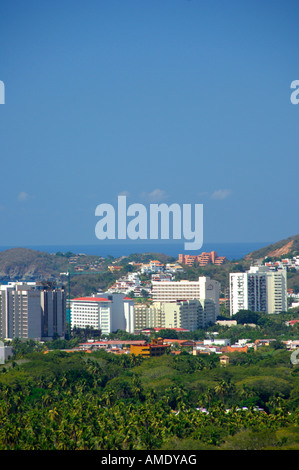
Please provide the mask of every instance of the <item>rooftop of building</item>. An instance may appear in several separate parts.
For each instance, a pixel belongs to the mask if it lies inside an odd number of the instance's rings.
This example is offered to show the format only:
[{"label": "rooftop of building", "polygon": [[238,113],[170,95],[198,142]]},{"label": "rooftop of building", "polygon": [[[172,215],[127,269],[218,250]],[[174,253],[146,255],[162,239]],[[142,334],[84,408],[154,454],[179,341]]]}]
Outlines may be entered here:
[{"label": "rooftop of building", "polygon": [[111,300],[107,299],[107,298],[91,296],[92,297],[80,297],[72,299],[70,300],[73,301],[84,301],[101,302],[111,302]]},{"label": "rooftop of building", "polygon": [[178,331],[185,332],[189,332],[190,330],[182,328],[171,328],[159,327],[156,327],[152,328],[146,328],[142,330],[142,332],[147,331],[155,331],[155,332],[167,329],[168,330]]}]

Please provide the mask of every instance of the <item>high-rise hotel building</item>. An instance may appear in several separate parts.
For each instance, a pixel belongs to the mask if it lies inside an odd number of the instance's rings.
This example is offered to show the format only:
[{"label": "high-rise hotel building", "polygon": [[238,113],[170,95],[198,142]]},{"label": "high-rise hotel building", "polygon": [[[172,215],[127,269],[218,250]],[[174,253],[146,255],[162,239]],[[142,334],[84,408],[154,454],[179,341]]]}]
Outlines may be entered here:
[{"label": "high-rise hotel building", "polygon": [[265,266],[250,267],[250,270],[244,273],[230,273],[229,284],[230,282],[230,316],[234,315],[240,310],[249,310],[259,312],[263,312],[271,314],[276,314],[287,310],[287,274],[285,269],[274,271]]},{"label": "high-rise hotel building", "polygon": [[0,286],[0,337],[7,339],[19,338],[22,339],[47,340],[59,337],[64,337],[65,329],[65,317],[66,313],[65,296],[64,288],[60,288],[46,284],[31,282],[9,282],[8,284]]},{"label": "high-rise hotel building", "polygon": [[164,303],[177,301],[198,299],[196,300],[212,300],[215,304],[215,312],[216,318],[219,314],[219,306],[220,284],[218,281],[212,280],[208,277],[202,276],[204,277],[199,277],[197,281],[179,280],[181,281],[152,281],[152,298],[153,302],[160,302]]}]

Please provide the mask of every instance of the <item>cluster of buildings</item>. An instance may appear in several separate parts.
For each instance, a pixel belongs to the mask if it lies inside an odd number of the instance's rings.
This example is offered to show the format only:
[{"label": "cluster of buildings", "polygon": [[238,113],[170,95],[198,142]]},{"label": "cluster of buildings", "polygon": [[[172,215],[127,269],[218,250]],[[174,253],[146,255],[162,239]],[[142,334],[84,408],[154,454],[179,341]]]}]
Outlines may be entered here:
[{"label": "cluster of buildings", "polygon": [[[213,332],[214,337],[202,341],[153,338],[150,340],[102,340],[98,341],[90,340],[84,343],[80,343],[77,349],[79,351],[91,352],[95,350],[102,350],[114,354],[133,354],[136,356],[140,355],[144,357],[151,357],[160,356],[167,352],[173,355],[178,354],[182,348],[186,348],[193,355],[210,354],[214,353],[220,355],[220,362],[226,365],[229,363],[229,357],[224,354],[235,352],[247,353],[250,349],[257,350],[262,347],[270,345],[277,340],[273,338],[267,339],[258,339],[253,342],[248,339],[241,339],[231,345],[231,339],[216,339],[217,332]],[[284,342],[287,349],[293,351],[299,347],[299,340],[290,340]],[[155,331],[160,330],[155,327]],[[176,330],[181,331],[181,329]],[[177,346],[180,348],[175,348]]]},{"label": "cluster of buildings", "polygon": [[103,257],[99,257],[92,259],[92,262],[84,253],[81,253],[77,254],[72,254],[68,259],[69,264],[72,266],[72,270],[78,272],[93,271],[97,272],[102,270],[104,259]]},{"label": "cluster of buildings", "polygon": [[[68,306],[70,313],[68,320],[72,329],[90,327],[107,335],[118,330],[134,333],[143,332],[153,328],[193,331],[216,323],[219,314],[220,292],[220,283],[204,275],[195,280],[174,280],[174,274],[184,269],[177,263],[165,265],[156,259],[146,264],[138,264],[138,270],[118,279],[107,291],[88,296],[70,299]],[[11,282],[0,286],[0,338],[8,339],[17,337],[26,339],[45,340],[64,337],[67,328],[66,317],[66,298],[64,286],[59,287],[53,283],[21,282]],[[247,272],[229,273],[229,298],[231,322],[234,322],[233,316],[241,310],[248,310],[276,314],[287,310],[287,269],[283,266],[252,266]],[[133,299],[131,295],[132,291],[137,298],[144,290],[147,294],[147,299],[142,303]],[[216,252],[208,253],[210,262],[215,264],[218,258]],[[182,254],[178,257],[183,264]]]},{"label": "cluster of buildings", "polygon": [[134,300],[123,293],[115,293],[107,292],[88,297],[75,298],[70,301],[71,319],[71,327],[84,328],[88,326],[101,330],[103,334],[108,334],[119,329],[132,333],[141,331],[146,328],[158,327],[163,328],[182,328],[193,330],[215,323],[219,310],[219,302],[220,284],[208,277],[201,277],[196,281],[152,281],[151,300],[148,304],[134,303]]},{"label": "cluster of buildings", "polygon": [[[130,262],[129,264],[138,271],[130,272],[116,280],[112,286],[108,290],[109,293],[122,293],[126,294],[133,293],[135,297],[142,296],[141,291],[145,291],[151,297],[152,288],[151,281],[155,280],[158,281],[171,281],[176,273],[183,272],[183,268],[179,264],[171,263],[164,264],[158,260],[152,260],[148,263],[142,263]],[[121,266],[112,265],[108,268],[113,272],[117,271]],[[142,280],[141,281],[142,275],[146,275],[150,279]]]},{"label": "cluster of buildings", "polygon": [[292,289],[288,289],[288,298],[290,301],[290,308],[295,308],[299,307],[299,293],[294,293],[294,290]]},{"label": "cluster of buildings", "polygon": [[291,258],[287,258],[275,261],[265,261],[264,265],[268,267],[271,269],[278,269],[285,268],[289,269],[292,268],[298,271],[299,269],[299,256],[295,256]]},{"label": "cluster of buildings", "polygon": [[131,272],[133,273],[128,273],[124,276],[121,277],[115,281],[111,287],[107,289],[107,293],[113,294],[122,293],[127,295],[132,293],[136,297],[142,296],[142,291],[145,291],[149,296],[151,293],[151,283],[148,281],[141,281],[140,277],[138,272]]}]

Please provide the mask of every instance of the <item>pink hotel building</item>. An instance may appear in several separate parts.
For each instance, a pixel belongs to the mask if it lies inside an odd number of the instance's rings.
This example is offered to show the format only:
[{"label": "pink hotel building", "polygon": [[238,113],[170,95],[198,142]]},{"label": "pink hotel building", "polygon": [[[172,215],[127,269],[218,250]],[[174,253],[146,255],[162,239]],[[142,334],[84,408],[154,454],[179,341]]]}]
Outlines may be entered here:
[{"label": "pink hotel building", "polygon": [[226,257],[219,257],[215,251],[209,252],[211,253],[204,252],[199,255],[189,255],[179,254],[179,258],[178,259],[179,263],[188,265],[189,266],[193,265],[195,263],[199,263],[199,266],[206,266],[206,265],[211,263],[212,264],[219,265],[223,264],[226,260]]}]

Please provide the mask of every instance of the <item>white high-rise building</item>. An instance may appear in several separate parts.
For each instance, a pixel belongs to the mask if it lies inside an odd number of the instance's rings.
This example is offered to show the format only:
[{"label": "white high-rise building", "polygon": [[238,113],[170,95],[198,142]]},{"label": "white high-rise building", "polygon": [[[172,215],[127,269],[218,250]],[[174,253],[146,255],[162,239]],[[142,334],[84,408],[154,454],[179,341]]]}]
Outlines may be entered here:
[{"label": "white high-rise building", "polygon": [[70,300],[71,308],[71,327],[85,328],[90,327],[101,330],[102,334],[108,334],[119,329],[130,333],[134,333],[134,303],[133,299],[127,297],[123,294],[114,294],[100,293],[94,296],[77,298]]},{"label": "white high-rise building", "polygon": [[266,266],[258,266],[256,267],[251,267],[250,270],[244,273],[230,273],[229,281],[230,285],[230,316],[234,315],[240,310],[249,310],[258,312],[273,313],[279,313],[287,310],[287,275],[285,269],[274,271]]},{"label": "white high-rise building", "polygon": [[44,284],[38,284],[34,282],[10,282],[0,287],[0,337],[8,339],[19,338],[23,339],[46,340],[64,336],[66,310],[64,289]]},{"label": "white high-rise building", "polygon": [[176,281],[166,281],[162,282],[158,281],[152,281],[152,296],[153,302],[172,302],[180,300],[190,300],[194,299],[201,300],[212,300],[215,304],[215,312],[216,318],[219,314],[219,306],[220,284],[219,282],[203,276],[204,277],[199,277],[197,281],[190,281],[186,280]]}]

